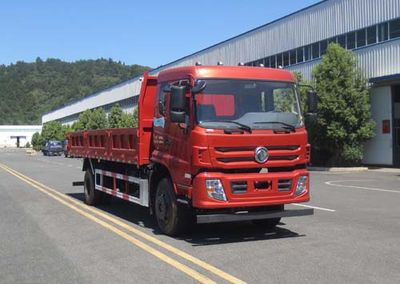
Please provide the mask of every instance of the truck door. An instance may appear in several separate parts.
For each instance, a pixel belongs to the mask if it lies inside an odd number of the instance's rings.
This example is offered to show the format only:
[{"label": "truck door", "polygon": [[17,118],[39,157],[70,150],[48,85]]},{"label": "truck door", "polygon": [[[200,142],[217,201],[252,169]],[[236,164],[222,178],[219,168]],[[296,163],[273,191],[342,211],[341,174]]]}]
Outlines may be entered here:
[{"label": "truck door", "polygon": [[191,151],[190,130],[183,128],[179,123],[172,123],[169,116],[169,111],[170,94],[162,91],[166,84],[161,84],[158,94],[158,104],[156,112],[156,116],[154,119],[154,138],[153,136],[154,145],[157,155],[156,159],[167,165],[174,182],[178,185],[183,185],[180,188],[190,185],[191,179],[190,173],[191,157]]}]

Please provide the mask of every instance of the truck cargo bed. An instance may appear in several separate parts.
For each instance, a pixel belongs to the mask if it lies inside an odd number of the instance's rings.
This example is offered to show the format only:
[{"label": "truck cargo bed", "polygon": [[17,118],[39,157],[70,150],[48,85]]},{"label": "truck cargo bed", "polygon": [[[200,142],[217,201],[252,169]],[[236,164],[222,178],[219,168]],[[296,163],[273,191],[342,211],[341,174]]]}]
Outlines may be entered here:
[{"label": "truck cargo bed", "polygon": [[74,157],[81,157],[119,162],[131,164],[138,164],[138,128],[119,128],[117,129],[106,129],[85,131],[70,133],[69,136],[69,154]]}]

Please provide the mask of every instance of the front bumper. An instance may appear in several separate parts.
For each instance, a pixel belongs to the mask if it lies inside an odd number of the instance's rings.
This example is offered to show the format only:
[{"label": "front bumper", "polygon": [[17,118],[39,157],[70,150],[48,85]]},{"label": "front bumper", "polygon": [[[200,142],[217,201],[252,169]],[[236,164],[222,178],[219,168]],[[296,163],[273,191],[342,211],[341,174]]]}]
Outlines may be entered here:
[{"label": "front bumper", "polygon": [[289,210],[274,211],[260,212],[246,212],[240,211],[235,213],[221,214],[209,214],[197,215],[197,223],[208,223],[229,222],[243,221],[254,220],[260,220],[276,218],[289,217],[294,217],[312,215],[314,214],[314,209],[291,209]]},{"label": "front bumper", "polygon": [[[295,171],[287,172],[257,173],[238,173],[234,174],[215,172],[207,172],[201,173],[195,177],[193,181],[192,198],[193,207],[200,209],[214,209],[233,208],[248,207],[265,206],[305,202],[309,201],[310,197],[309,188],[309,177],[307,180],[307,191],[298,196],[295,193],[297,183],[300,176],[309,176],[307,169],[300,169]],[[214,199],[208,196],[206,188],[206,179],[219,179],[223,185],[227,201],[222,201]],[[241,186],[242,190],[234,191],[237,185]],[[246,183],[246,190],[243,190],[244,186]]]}]

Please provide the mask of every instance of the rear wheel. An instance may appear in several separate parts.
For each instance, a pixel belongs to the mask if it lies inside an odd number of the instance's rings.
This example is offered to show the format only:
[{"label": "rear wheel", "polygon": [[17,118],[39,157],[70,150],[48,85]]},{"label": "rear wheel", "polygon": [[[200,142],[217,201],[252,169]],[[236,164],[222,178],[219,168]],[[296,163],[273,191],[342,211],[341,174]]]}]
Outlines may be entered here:
[{"label": "rear wheel", "polygon": [[158,182],[155,200],[155,215],[158,225],[162,232],[168,235],[173,236],[177,235],[182,233],[188,229],[190,224],[192,214],[191,214],[190,210],[177,203],[175,192],[174,193],[172,182],[167,178],[163,178]]},{"label": "rear wheel", "polygon": [[95,190],[94,180],[94,176],[89,169],[85,171],[84,182],[84,187],[85,203],[89,205],[96,205],[100,203],[102,198],[102,192]]}]

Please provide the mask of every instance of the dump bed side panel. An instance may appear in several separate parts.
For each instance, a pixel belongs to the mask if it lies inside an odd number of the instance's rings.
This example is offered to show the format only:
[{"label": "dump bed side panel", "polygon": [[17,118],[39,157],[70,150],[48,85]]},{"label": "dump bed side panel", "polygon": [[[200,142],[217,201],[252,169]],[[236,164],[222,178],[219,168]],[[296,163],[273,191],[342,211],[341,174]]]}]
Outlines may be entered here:
[{"label": "dump bed side panel", "polygon": [[131,164],[138,164],[138,128],[120,128],[118,129],[109,129],[93,130],[81,132],[69,133],[69,155],[77,157],[83,157],[113,161],[121,162]]}]

